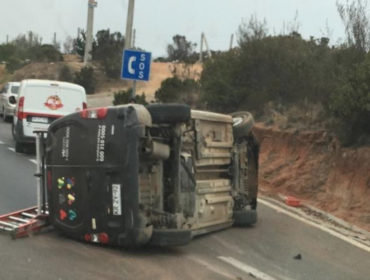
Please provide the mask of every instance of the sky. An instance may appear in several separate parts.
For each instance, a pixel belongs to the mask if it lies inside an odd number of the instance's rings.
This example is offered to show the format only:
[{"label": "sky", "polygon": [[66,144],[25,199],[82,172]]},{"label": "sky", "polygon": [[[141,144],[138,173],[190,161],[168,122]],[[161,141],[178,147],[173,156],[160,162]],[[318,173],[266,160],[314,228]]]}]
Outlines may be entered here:
[{"label": "sky", "polygon": [[[134,27],[136,31],[136,46],[153,53],[153,57],[166,56],[166,46],[172,42],[172,37],[177,34],[186,36],[187,40],[198,44],[197,49],[199,53],[201,33],[205,33],[209,46],[213,50],[227,50],[230,45],[231,35],[236,33],[243,20],[248,20],[253,14],[260,20],[266,20],[270,35],[281,33],[286,25],[293,22],[296,16],[299,23],[299,31],[306,40],[311,36],[318,38],[325,36],[331,38],[331,43],[335,44],[345,37],[343,24],[336,9],[336,1],[343,3],[347,0],[135,0]],[[10,40],[15,38],[18,34],[33,31],[40,35],[45,43],[51,43],[55,31],[57,35],[57,40],[63,42],[67,36],[76,37],[78,28],[86,29],[87,15],[87,0],[0,0],[1,15],[0,20],[0,43],[5,43],[8,34]],[[118,31],[125,34],[128,0],[97,0],[99,6],[95,9],[94,28],[94,35],[98,30],[109,29],[113,32]],[[237,42],[234,38],[234,47]]]}]

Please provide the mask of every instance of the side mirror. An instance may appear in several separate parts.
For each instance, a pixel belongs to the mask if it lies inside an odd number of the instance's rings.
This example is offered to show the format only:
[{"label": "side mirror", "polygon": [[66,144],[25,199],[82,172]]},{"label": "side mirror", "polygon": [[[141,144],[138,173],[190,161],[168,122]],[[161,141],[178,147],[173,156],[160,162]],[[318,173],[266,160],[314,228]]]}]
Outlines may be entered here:
[{"label": "side mirror", "polygon": [[9,103],[12,104],[16,104],[16,102],[17,102],[15,97],[14,96],[10,96],[9,99]]}]

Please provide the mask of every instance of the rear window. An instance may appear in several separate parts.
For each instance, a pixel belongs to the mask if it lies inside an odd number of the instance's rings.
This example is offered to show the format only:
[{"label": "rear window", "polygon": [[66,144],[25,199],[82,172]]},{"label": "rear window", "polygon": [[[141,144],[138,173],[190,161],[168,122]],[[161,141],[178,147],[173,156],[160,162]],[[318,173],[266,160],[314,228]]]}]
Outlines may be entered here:
[{"label": "rear window", "polygon": [[19,88],[19,86],[12,86],[11,89],[11,93],[14,94],[18,94]]}]

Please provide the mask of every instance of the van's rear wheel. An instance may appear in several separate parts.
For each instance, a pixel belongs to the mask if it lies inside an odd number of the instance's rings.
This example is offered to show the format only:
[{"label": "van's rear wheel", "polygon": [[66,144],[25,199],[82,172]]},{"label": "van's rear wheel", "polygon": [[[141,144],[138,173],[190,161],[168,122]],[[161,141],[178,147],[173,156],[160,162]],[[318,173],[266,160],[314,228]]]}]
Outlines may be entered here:
[{"label": "van's rear wheel", "polygon": [[152,104],[147,106],[146,107],[146,108],[149,112],[151,115],[153,124],[154,123],[173,123],[188,122],[191,118],[191,110],[189,106],[184,104]]},{"label": "van's rear wheel", "polygon": [[15,145],[15,149],[16,153],[23,153],[24,151],[24,144],[18,141],[16,141]]}]

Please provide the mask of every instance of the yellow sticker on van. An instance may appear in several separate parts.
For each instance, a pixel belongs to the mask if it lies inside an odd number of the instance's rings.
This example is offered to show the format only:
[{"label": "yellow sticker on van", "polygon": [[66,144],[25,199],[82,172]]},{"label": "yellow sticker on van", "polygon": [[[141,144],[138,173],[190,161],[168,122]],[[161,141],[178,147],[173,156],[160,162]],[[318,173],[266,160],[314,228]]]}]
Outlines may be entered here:
[{"label": "yellow sticker on van", "polygon": [[63,107],[62,101],[59,96],[55,95],[51,95],[53,96],[48,97],[46,103],[44,103],[45,106],[52,110],[57,110]]}]

